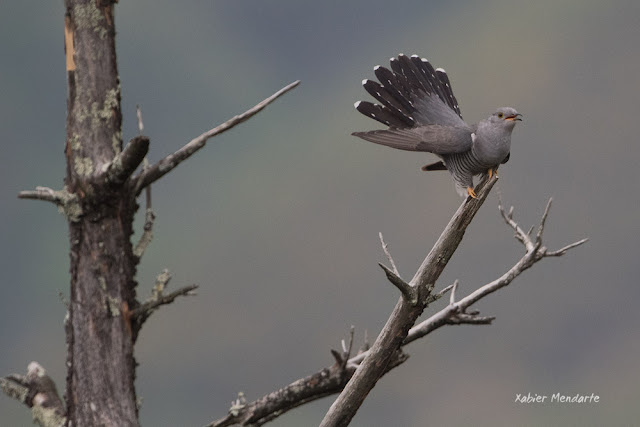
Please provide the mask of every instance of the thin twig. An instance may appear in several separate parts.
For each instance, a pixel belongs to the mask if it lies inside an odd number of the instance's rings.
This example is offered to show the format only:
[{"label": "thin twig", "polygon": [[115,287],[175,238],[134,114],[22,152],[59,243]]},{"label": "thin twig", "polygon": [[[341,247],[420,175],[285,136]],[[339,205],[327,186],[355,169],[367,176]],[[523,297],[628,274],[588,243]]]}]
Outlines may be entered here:
[{"label": "thin twig", "polygon": [[162,305],[171,304],[178,296],[191,296],[195,295],[194,290],[198,288],[198,285],[192,285],[186,286],[168,294],[164,294],[165,289],[171,279],[171,275],[169,270],[165,269],[156,277],[156,282],[152,290],[151,297],[135,309],[129,312],[129,317],[132,321],[134,327],[135,337],[144,323],[152,313]]},{"label": "thin twig", "polygon": [[350,359],[353,346],[355,330],[355,326],[351,324],[350,331],[349,342],[348,346],[345,346],[344,340],[342,340],[343,352],[344,357],[343,355],[342,370],[346,369],[349,358]]},{"label": "thin twig", "polygon": [[[151,185],[147,185],[145,189],[146,196],[145,199],[145,222],[143,228],[143,232],[133,251],[134,256],[139,260],[142,256],[151,242],[153,237],[153,227],[155,219],[155,214],[152,208],[152,200]],[[141,109],[140,105],[136,105],[136,112],[138,129],[139,135],[143,135],[144,127]],[[142,172],[148,171],[149,167],[148,158],[145,156],[142,162]]]},{"label": "thin twig", "polygon": [[143,123],[141,109],[139,105],[136,105],[136,112],[138,128],[139,135],[142,135],[144,130],[144,125]]},{"label": "thin twig", "polygon": [[545,254],[546,257],[555,257],[564,255],[567,251],[581,245],[585,243],[590,240],[587,238],[582,239],[582,240],[575,242],[555,251],[547,251]]},{"label": "thin twig", "polygon": [[19,198],[23,199],[40,200],[52,202],[56,204],[60,204],[62,200],[62,196],[59,191],[56,191],[48,187],[43,187],[39,186],[34,190],[28,190],[20,191],[18,195]]},{"label": "thin twig", "polygon": [[379,232],[379,237],[382,247],[382,248],[390,263],[392,267],[393,272],[399,277],[401,277],[393,258],[390,253],[388,249],[388,246],[384,240],[384,238],[382,232]]},{"label": "thin twig", "polygon": [[542,237],[544,230],[545,225],[551,206],[553,198],[549,198],[549,199],[545,208],[536,236],[536,238],[535,243],[538,248],[542,243]]},{"label": "thin twig", "polygon": [[447,324],[454,325],[468,324],[475,325],[484,325],[491,324],[494,319],[495,321],[496,316],[478,316],[477,314],[463,313],[459,313],[449,318]]},{"label": "thin twig", "polygon": [[298,80],[286,86],[243,113],[235,116],[218,126],[202,134],[194,139],[175,152],[167,156],[144,171],[135,177],[134,194],[139,194],[142,189],[163,176],[204,146],[209,138],[222,133],[247,120],[259,112],[279,97],[296,87],[301,82]]},{"label": "thin twig", "polygon": [[451,305],[455,304],[455,297],[456,291],[459,283],[458,279],[457,281],[456,279],[452,285],[450,296],[450,300],[449,304]]},{"label": "thin twig", "polygon": [[192,292],[199,287],[194,284],[192,285],[188,285],[166,295],[160,295],[157,299],[148,301],[143,304],[131,312],[131,316],[135,318],[146,318],[160,306],[172,303],[178,296],[191,296],[196,295]]},{"label": "thin twig", "polygon": [[[146,204],[145,213],[145,222],[143,228],[143,232],[133,251],[134,256],[140,259],[153,239],[153,227],[155,220],[155,214],[152,208],[151,185],[148,185],[145,189],[146,198],[145,199]],[[143,171],[148,167],[148,162],[146,156],[143,162]]]},{"label": "thin twig", "polygon": [[427,300],[425,307],[426,308],[427,306],[443,297],[446,293],[453,289],[453,287],[458,285],[457,284],[458,280],[457,280],[452,284],[447,286],[440,291],[436,293],[432,293]]},{"label": "thin twig", "polygon": [[77,222],[83,214],[83,211],[77,195],[69,192],[66,187],[62,190],[56,190],[46,187],[39,186],[34,190],[22,191],[18,194],[18,198],[25,199],[40,200],[52,202],[57,205],[59,210],[72,222]]}]

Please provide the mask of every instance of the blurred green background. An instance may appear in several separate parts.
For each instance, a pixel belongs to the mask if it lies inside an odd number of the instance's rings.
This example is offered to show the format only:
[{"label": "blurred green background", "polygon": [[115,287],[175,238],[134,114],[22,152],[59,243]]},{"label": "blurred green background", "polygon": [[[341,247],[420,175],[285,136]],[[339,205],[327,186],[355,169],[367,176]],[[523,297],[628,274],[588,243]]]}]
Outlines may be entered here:
[{"label": "blurred green background", "polygon": [[[466,120],[474,123],[507,104],[525,115],[514,133],[511,160],[501,170],[497,189],[525,228],[537,222],[549,196],[555,197],[544,243],[553,249],[587,236],[591,242],[560,259],[547,259],[518,278],[510,287],[476,304],[483,314],[498,316],[493,326],[446,327],[407,348],[411,359],[377,384],[354,420],[352,426],[492,425],[631,425],[640,419],[638,313],[637,243],[640,235],[638,116],[640,99],[640,3],[636,1],[398,1],[203,1],[129,0],[115,7],[125,141],[136,135],[135,104],[142,105],[146,133],[151,139],[150,161],[156,161],[204,131],[245,110],[294,79],[303,84],[246,123],[210,141],[206,148],[154,186],[155,239],[142,260],[138,276],[140,297],[148,296],[155,277],[166,266],[173,274],[172,288],[199,283],[198,297],[180,300],[156,313],[144,327],[136,349],[143,426],[199,426],[224,415],[239,390],[251,400],[332,363],[329,348],[337,348],[353,323],[359,345],[365,329],[375,337],[399,297],[375,263],[384,260],[377,234],[383,232],[403,276],[411,277],[460,202],[447,173],[425,174],[418,169],[434,157],[392,150],[356,139],[349,133],[378,127],[353,109],[353,102],[367,97],[360,80],[373,77],[372,67],[401,52],[421,55],[447,70]],[[3,283],[0,304],[0,375],[25,372],[28,362],[38,360],[64,388],[64,307],[58,293],[68,294],[68,247],[66,220],[46,203],[17,200],[18,191],[42,185],[60,188],[63,180],[66,94],[63,47],[63,3],[27,0],[0,3],[2,153],[0,160],[0,265]],[[438,289],[459,278],[461,296],[504,273],[523,251],[499,216],[495,189],[438,283]],[[517,393],[600,394],[600,404],[514,404]],[[317,426],[333,397],[296,409],[271,424],[277,426]],[[31,425],[29,410],[3,395],[0,399],[0,425]]]}]

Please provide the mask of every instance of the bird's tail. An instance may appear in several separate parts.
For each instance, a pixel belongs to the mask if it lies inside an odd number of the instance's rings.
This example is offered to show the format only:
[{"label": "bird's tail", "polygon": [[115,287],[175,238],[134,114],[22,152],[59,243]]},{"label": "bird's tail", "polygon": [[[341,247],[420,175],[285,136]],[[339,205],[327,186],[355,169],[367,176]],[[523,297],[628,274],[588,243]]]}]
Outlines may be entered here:
[{"label": "bird's tail", "polygon": [[447,170],[447,169],[443,161],[440,161],[426,165],[421,168],[424,171],[438,171]]},{"label": "bird's tail", "polygon": [[445,71],[441,69],[435,69],[427,60],[414,55],[410,57],[401,54],[396,58],[391,58],[390,62],[391,70],[381,66],[374,67],[374,72],[379,82],[367,79],[363,80],[362,84],[367,92],[379,102],[379,105],[366,101],[360,101],[355,104],[356,109],[364,115],[380,122],[392,128],[408,128],[420,125],[438,124],[443,125],[464,126],[457,101],[452,91],[450,83]]}]

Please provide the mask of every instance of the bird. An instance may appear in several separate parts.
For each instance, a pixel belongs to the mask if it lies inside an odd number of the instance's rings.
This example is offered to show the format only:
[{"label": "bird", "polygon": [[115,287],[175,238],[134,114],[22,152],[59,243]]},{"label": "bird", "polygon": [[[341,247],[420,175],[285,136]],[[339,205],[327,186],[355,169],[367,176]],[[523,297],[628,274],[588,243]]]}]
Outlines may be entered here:
[{"label": "bird", "polygon": [[423,171],[448,170],[453,178],[457,192],[462,197],[477,198],[472,177],[486,173],[490,177],[497,173],[498,166],[507,162],[510,157],[512,132],[517,122],[522,120],[522,115],[511,107],[500,107],[492,115],[476,124],[469,125],[463,120],[458,102],[453,93],[450,81],[444,69],[434,68],[429,61],[416,55],[408,56],[400,53],[397,58],[390,58],[390,69],[377,65],[373,70],[379,82],[367,79],[362,81],[365,90],[379,102],[359,101],[354,104],[355,108],[364,115],[386,125],[389,129],[357,132],[351,134],[370,142],[402,150],[433,153],[442,160],[422,167]]}]

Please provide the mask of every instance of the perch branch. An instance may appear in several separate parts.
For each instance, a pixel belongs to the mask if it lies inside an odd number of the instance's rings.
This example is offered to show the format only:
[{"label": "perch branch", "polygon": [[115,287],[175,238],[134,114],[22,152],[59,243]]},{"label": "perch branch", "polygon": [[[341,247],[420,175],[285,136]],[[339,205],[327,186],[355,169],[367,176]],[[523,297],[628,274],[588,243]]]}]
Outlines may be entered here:
[{"label": "perch branch", "polygon": [[429,300],[436,281],[442,272],[464,236],[466,229],[484,202],[498,178],[494,174],[492,178],[486,177],[478,185],[476,189],[477,198],[467,198],[460,206],[415,274],[409,285],[413,287],[418,296],[418,304],[412,304],[404,298],[398,302],[371,349],[341,393],[331,406],[320,425],[322,427],[344,426],[348,425],[366,397],[382,375],[389,361],[401,346],[410,328],[421,314]]},{"label": "perch branch", "polygon": [[[299,380],[280,390],[271,393],[247,405],[235,415],[231,413],[225,417],[210,424],[209,427],[220,427],[232,425],[260,425],[304,403],[339,392],[347,382],[353,381],[355,371],[360,372],[365,355],[370,355],[380,351],[380,337],[379,337],[370,349],[368,345],[364,346],[365,351],[351,358],[345,365],[338,352],[332,350],[336,363],[330,368],[326,368],[308,377]],[[481,182],[476,191],[479,199],[470,199],[464,202],[454,216],[436,245],[428,257],[433,257],[435,252],[442,252],[437,258],[439,262],[434,270],[429,272],[434,280],[424,279],[429,283],[433,283],[446,264],[453,251],[449,253],[441,251],[448,245],[459,243],[465,228],[486,198],[490,190],[497,180],[497,175],[490,179]],[[375,374],[374,384],[380,376],[404,361],[409,357],[399,349],[409,328],[402,323],[391,322],[398,317],[392,315],[380,336],[385,336],[385,340],[392,339],[394,345],[384,347],[384,360],[378,359],[374,362],[369,358],[369,363],[380,363]],[[412,304],[403,296],[394,310],[394,314],[399,311],[417,318],[423,309],[423,304]],[[429,292],[417,293],[420,302],[426,304],[430,299],[437,299],[446,293],[451,287],[434,296],[429,293],[432,285],[428,287]],[[398,277],[391,269],[382,267],[386,271]],[[445,234],[454,237],[442,240]],[[331,382],[331,387],[324,387],[327,381]],[[335,367],[346,366],[344,371]],[[412,319],[410,324],[416,321]]]},{"label": "perch branch", "polygon": [[208,139],[222,133],[247,120],[259,112],[279,97],[296,87],[301,82],[298,80],[286,86],[243,113],[235,116],[222,124],[202,134],[191,141],[175,152],[167,156],[153,165],[145,171],[141,172],[135,179],[134,188],[134,194],[139,194],[141,190],[175,168],[179,164],[200,149],[205,146]]},{"label": "perch branch", "polygon": [[32,409],[33,419],[39,424],[44,427],[58,427],[64,425],[66,421],[66,409],[57,391],[55,383],[46,373],[45,369],[36,362],[31,362],[28,366],[27,373],[25,376],[14,374],[8,376],[0,379],[0,386],[5,394],[18,400]]},{"label": "perch branch", "polygon": [[[275,391],[250,403],[244,402],[242,408],[235,407],[227,416],[210,424],[211,427],[220,427],[233,425],[258,426],[272,420],[290,410],[305,403],[339,392],[353,375],[356,369],[371,352],[366,344],[360,352],[345,363],[341,353],[332,350],[336,362],[333,367],[324,369],[308,377],[296,381],[281,390]],[[447,306],[423,322],[411,328],[401,344],[402,347],[425,336],[441,326],[466,324],[477,325],[489,324],[496,318],[492,316],[480,316],[479,312],[469,309],[472,304],[507,285],[530,266],[524,268],[528,262],[536,258],[533,254],[544,251],[544,257],[559,256],[571,249],[584,243],[588,240],[584,239],[556,251],[548,252],[541,246],[534,252],[527,252],[515,265],[499,278],[483,286],[463,299],[456,301],[456,295],[452,295]],[[509,214],[505,213],[500,201],[499,207],[501,214],[508,219],[507,223],[516,233],[516,238],[527,247],[527,239],[531,240],[531,233],[525,233],[513,219],[513,209]],[[455,288],[459,292],[458,281],[427,297],[427,303],[437,300]],[[384,373],[406,360],[408,356],[399,348],[392,356],[389,367]],[[345,366],[345,371],[335,370],[335,366]],[[532,240],[528,247],[536,247]],[[339,381],[340,374],[347,377]],[[332,387],[325,386],[330,382]],[[544,216],[548,215],[548,207]]]}]

